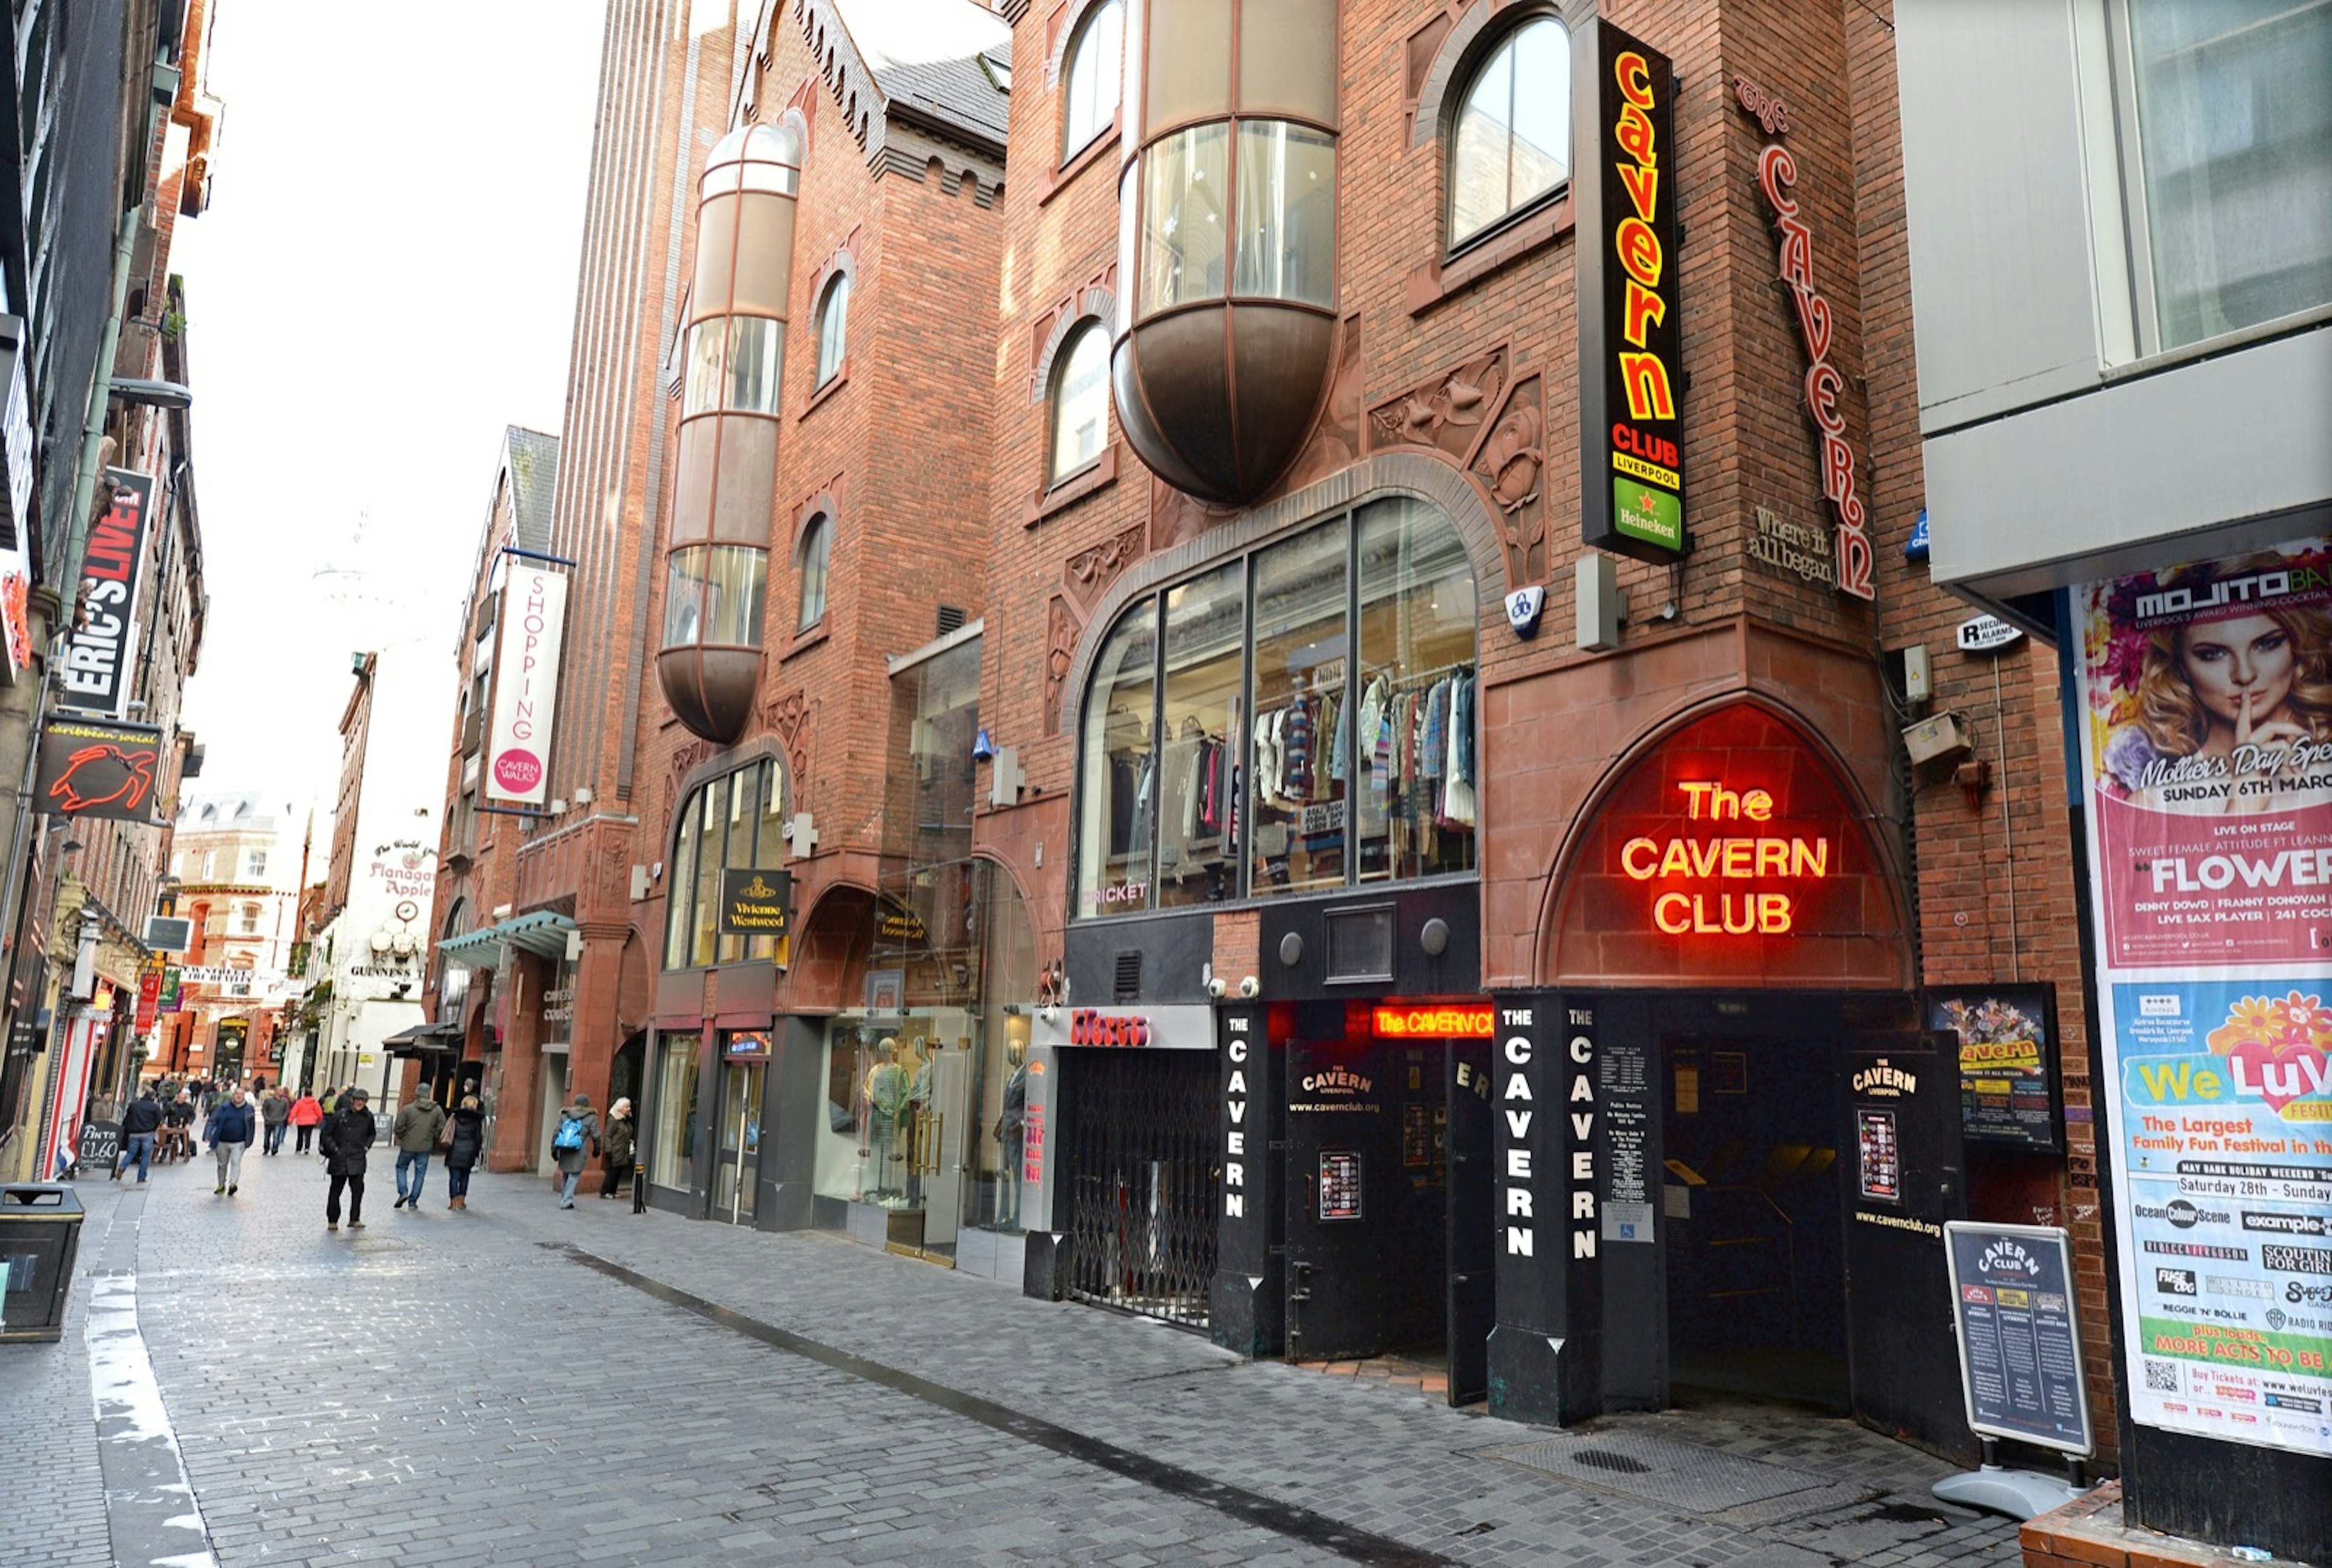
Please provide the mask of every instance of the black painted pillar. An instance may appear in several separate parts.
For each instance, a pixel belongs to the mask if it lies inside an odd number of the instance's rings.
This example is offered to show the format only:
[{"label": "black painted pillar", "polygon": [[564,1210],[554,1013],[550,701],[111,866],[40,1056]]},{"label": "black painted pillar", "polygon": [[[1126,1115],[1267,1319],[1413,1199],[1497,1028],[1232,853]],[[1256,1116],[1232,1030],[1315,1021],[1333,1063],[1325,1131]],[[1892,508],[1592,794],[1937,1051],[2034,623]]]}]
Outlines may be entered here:
[{"label": "black painted pillar", "polygon": [[1601,1114],[1597,1082],[1597,1027],[1592,998],[1531,991],[1496,996],[1492,1080],[1496,1140],[1496,1324],[1488,1344],[1490,1413],[1512,1420],[1562,1425],[1601,1411],[1601,1296],[1598,1142]]},{"label": "black painted pillar", "polygon": [[1258,1004],[1217,1009],[1221,1101],[1219,1152],[1222,1163],[1218,1267],[1209,1292],[1211,1336],[1217,1343],[1253,1357],[1279,1353],[1285,1347],[1284,1209],[1284,1104],[1282,1080],[1267,1038],[1266,1009]]}]

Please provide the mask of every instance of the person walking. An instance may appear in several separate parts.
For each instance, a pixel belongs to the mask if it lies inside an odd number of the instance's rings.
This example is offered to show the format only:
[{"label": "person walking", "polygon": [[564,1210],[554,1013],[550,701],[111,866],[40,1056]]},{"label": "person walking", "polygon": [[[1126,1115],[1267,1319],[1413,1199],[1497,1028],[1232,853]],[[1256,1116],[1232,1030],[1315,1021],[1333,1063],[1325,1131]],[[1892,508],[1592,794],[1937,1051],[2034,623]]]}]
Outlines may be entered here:
[{"label": "person walking", "polygon": [[340,1201],[344,1190],[348,1195],[349,1229],[362,1229],[361,1211],[368,1152],[377,1131],[366,1091],[358,1087],[339,1097],[339,1108],[322,1123],[320,1142],[330,1178],[326,1211],[328,1232],[339,1229]]},{"label": "person walking", "polygon": [[599,1128],[597,1114],[591,1107],[588,1094],[578,1093],[572,1103],[562,1110],[560,1123],[555,1134],[552,1148],[558,1169],[561,1173],[559,1208],[573,1209],[574,1196],[583,1170],[590,1154],[597,1151]]},{"label": "person walking", "polygon": [[259,1103],[264,1133],[263,1152],[265,1156],[278,1155],[288,1127],[291,1101],[280,1086],[266,1092]]},{"label": "person walking", "polygon": [[163,1123],[163,1108],[155,1096],[154,1086],[149,1083],[141,1085],[139,1095],[124,1111],[122,1123],[123,1145],[110,1178],[118,1182],[122,1172],[134,1159],[138,1166],[138,1183],[148,1181],[157,1132]]},{"label": "person walking", "polygon": [[624,1096],[614,1101],[603,1137],[604,1152],[602,1185],[598,1196],[603,1200],[616,1196],[620,1190],[627,1190],[632,1177],[636,1150],[636,1133],[631,1099]]},{"label": "person walking", "polygon": [[249,1102],[240,1083],[215,1104],[205,1123],[204,1137],[216,1158],[218,1181],[214,1194],[234,1195],[239,1187],[240,1168],[244,1153],[257,1140],[260,1121],[257,1107]]},{"label": "person walking", "polygon": [[484,1117],[477,1095],[465,1095],[449,1119],[446,1160],[450,1210],[466,1211],[466,1196],[473,1170],[483,1154]]},{"label": "person walking", "polygon": [[[392,1125],[392,1138],[397,1149],[396,1175],[398,1198],[393,1208],[417,1210],[431,1157],[446,1121],[445,1111],[435,1102],[430,1086],[425,1081],[417,1087],[414,1098],[399,1111]],[[412,1174],[408,1190],[408,1171]]]},{"label": "person walking", "polygon": [[295,1152],[303,1155],[310,1152],[318,1124],[323,1120],[323,1109],[318,1099],[311,1093],[302,1092],[289,1108],[289,1123],[297,1131]]}]

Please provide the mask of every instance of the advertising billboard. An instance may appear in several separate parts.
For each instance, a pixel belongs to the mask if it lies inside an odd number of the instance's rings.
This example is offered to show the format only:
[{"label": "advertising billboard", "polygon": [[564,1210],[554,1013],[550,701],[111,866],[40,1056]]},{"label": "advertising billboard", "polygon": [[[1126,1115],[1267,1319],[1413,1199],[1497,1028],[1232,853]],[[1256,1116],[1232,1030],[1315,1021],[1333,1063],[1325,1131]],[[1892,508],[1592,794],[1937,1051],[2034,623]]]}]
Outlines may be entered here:
[{"label": "advertising billboard", "polygon": [[492,707],[486,754],[486,789],[491,798],[522,805],[543,805],[549,798],[548,751],[554,719],[568,581],[562,573],[520,562],[513,557],[502,591]]},{"label": "advertising billboard", "polygon": [[2318,538],[2237,557],[2110,579],[2076,590],[2080,731],[2099,957],[2103,1096],[2109,1096],[2127,1393],[2135,1420],[2168,1430],[2332,1456],[2332,546]]},{"label": "advertising billboard", "polygon": [[55,677],[61,704],[81,711],[119,717],[126,712],[134,686],[135,617],[155,487],[152,475],[110,467],[103,472],[111,500],[92,528],[84,556],[79,601]]},{"label": "advertising billboard", "polygon": [[40,738],[35,788],[36,810],[70,818],[148,822],[160,772],[162,732],[154,727],[80,718],[62,712],[51,716]]}]

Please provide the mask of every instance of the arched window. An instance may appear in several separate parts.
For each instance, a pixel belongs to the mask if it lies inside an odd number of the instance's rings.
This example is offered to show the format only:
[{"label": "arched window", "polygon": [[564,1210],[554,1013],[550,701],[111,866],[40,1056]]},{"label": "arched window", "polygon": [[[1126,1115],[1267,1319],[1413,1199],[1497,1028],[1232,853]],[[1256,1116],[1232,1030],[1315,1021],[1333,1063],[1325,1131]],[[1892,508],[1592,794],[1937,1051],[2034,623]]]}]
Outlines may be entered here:
[{"label": "arched window", "polygon": [[1097,460],[1106,442],[1109,397],[1109,360],[1107,331],[1100,321],[1089,320],[1075,329],[1059,354],[1052,387],[1049,479],[1055,483]]},{"label": "arched window", "polygon": [[778,870],[784,865],[785,773],[778,760],[765,758],[710,780],[686,798],[676,817],[667,883],[667,925],[664,967],[671,970],[755,958],[782,958],[781,936],[722,935],[719,932],[722,874],[726,870]]},{"label": "arched window", "polygon": [[840,371],[846,350],[846,332],[850,277],[846,272],[836,271],[822,295],[817,316],[817,356],[816,385],[821,387],[828,384]]},{"label": "arched window", "polygon": [[1069,47],[1062,77],[1064,87],[1064,117],[1062,162],[1066,164],[1113,127],[1121,93],[1123,40],[1123,9],[1119,0],[1106,0],[1088,13]]},{"label": "arched window", "polygon": [[1458,246],[1553,193],[1570,177],[1571,43],[1561,22],[1544,14],[1526,21],[1508,33],[1482,59],[1466,86],[1448,132],[1448,177],[1449,244]]},{"label": "arched window", "polygon": [[831,524],[829,517],[820,515],[813,519],[804,530],[798,551],[798,632],[808,630],[822,622],[827,609],[828,573],[831,547]]}]

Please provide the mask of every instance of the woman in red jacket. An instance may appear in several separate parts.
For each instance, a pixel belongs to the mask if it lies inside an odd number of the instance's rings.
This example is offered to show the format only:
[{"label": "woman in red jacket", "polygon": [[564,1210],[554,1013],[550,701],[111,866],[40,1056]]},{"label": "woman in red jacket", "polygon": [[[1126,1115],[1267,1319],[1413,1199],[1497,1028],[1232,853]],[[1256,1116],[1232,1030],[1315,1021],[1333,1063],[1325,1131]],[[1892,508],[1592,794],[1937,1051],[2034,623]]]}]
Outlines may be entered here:
[{"label": "woman in red jacket", "polygon": [[297,1138],[295,1152],[301,1154],[309,1153],[317,1127],[324,1117],[320,1101],[311,1094],[303,1092],[292,1104],[289,1114],[291,1124],[296,1129]]}]

